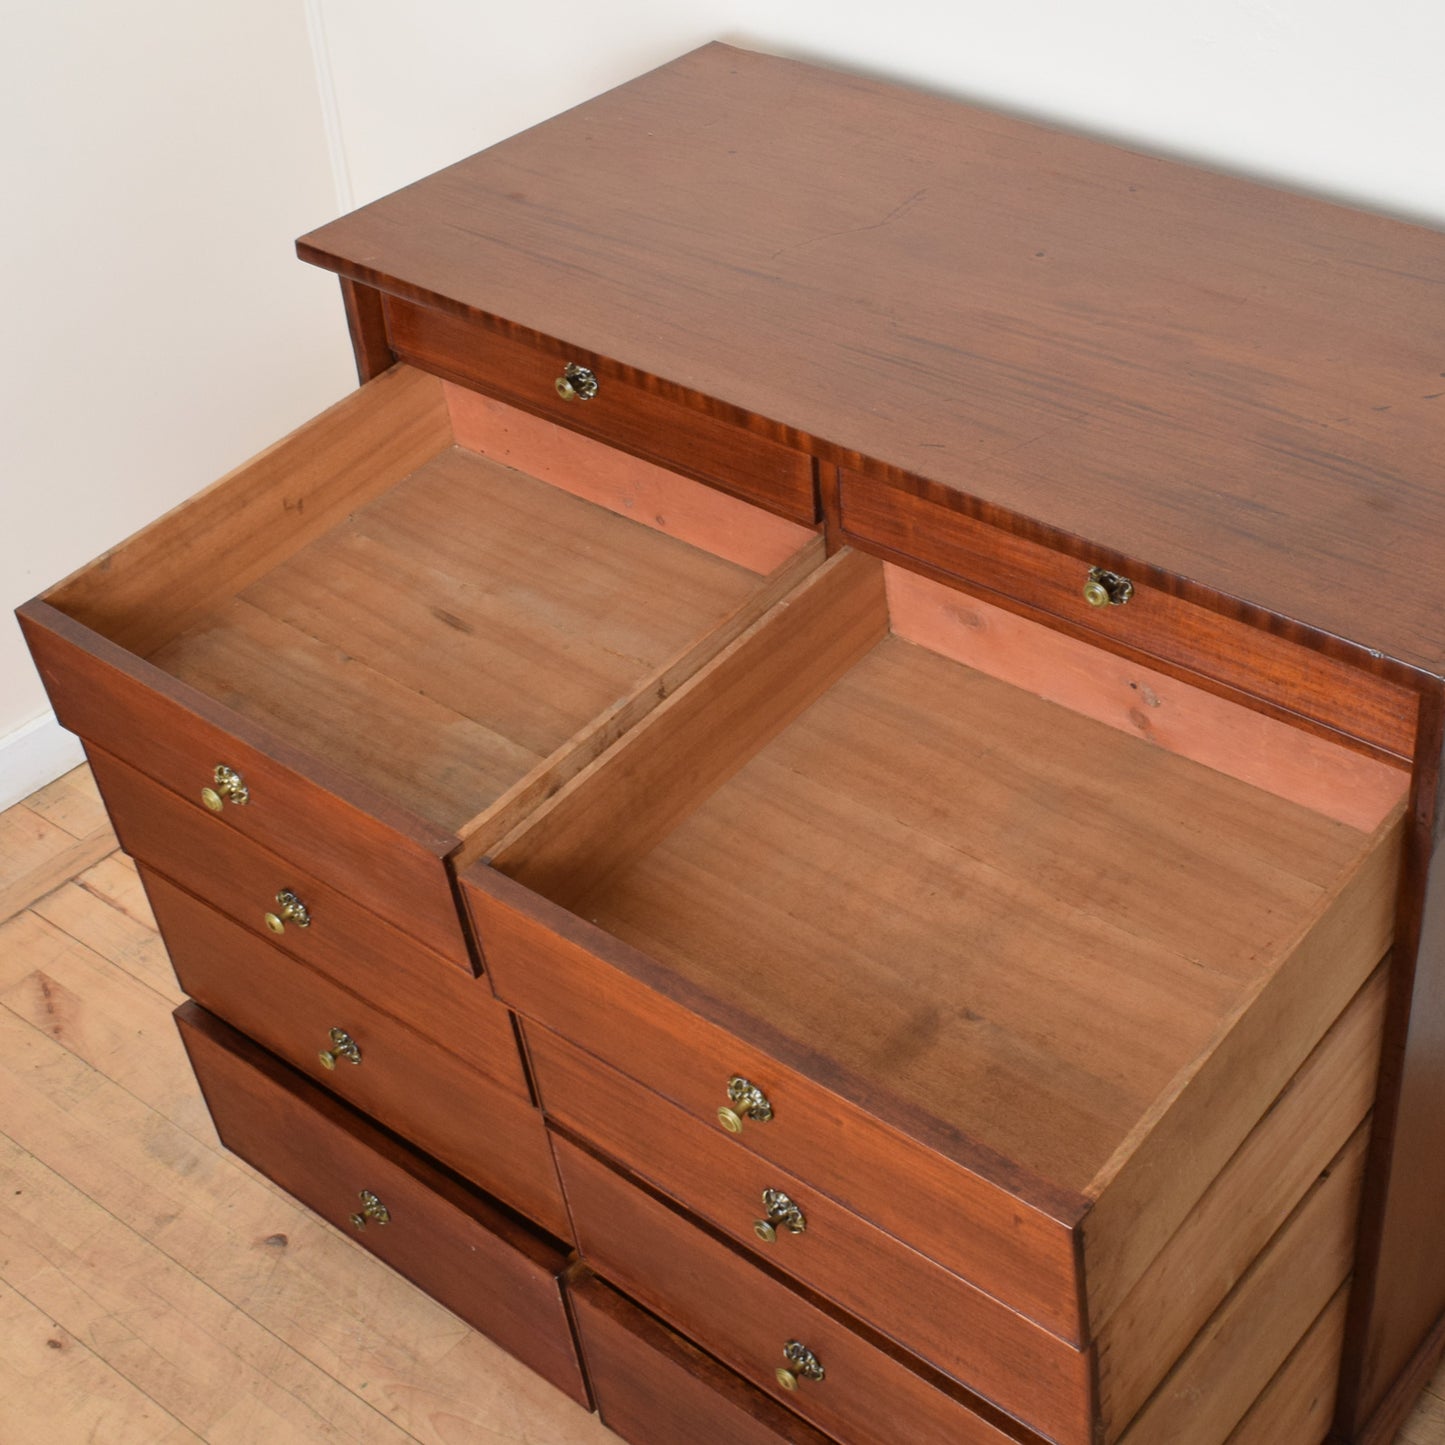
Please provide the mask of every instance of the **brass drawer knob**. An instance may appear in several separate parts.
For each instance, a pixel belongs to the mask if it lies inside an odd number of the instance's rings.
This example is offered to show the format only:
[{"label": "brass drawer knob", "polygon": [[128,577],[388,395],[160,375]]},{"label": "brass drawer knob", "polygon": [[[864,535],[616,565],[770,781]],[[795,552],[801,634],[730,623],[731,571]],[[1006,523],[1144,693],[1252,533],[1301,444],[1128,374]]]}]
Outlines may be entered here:
[{"label": "brass drawer knob", "polygon": [[722,1127],[732,1134],[741,1134],[744,1118],[750,1118],[758,1122],[768,1122],[773,1116],[773,1110],[770,1102],[760,1089],[741,1076],[732,1076],[727,1087],[730,1106],[722,1106],[717,1111],[717,1117]]},{"label": "brass drawer knob", "polygon": [[1133,596],[1134,584],[1128,579],[1110,571],[1095,567],[1090,570],[1083,589],[1084,600],[1092,607],[1119,606],[1126,604]]},{"label": "brass drawer knob", "polygon": [[266,912],[264,919],[266,925],[273,933],[280,934],[284,933],[286,924],[291,923],[300,928],[309,927],[311,921],[308,909],[290,889],[282,889],[276,894],[277,912]]},{"label": "brass drawer knob", "polygon": [[391,1217],[388,1209],[374,1193],[368,1190],[360,1190],[359,1197],[362,1208],[349,1216],[351,1224],[358,1230],[364,1230],[369,1220],[381,1227],[389,1224]]},{"label": "brass drawer knob", "polygon": [[205,806],[212,812],[219,813],[227,801],[235,805],[245,805],[249,800],[249,790],[240,774],[225,764],[218,764],[214,770],[213,785],[201,789],[201,798]]},{"label": "brass drawer knob", "polygon": [[825,1379],[825,1370],[811,1350],[797,1340],[791,1340],[784,1345],[783,1353],[788,1363],[786,1367],[780,1367],[774,1372],[777,1383],[786,1390],[795,1392],[801,1380],[820,1382]]},{"label": "brass drawer knob", "polygon": [[362,1063],[361,1051],[355,1042],[347,1032],[339,1028],[334,1027],[329,1030],[331,1049],[319,1051],[318,1060],[328,1070],[334,1070],[338,1062],[343,1060],[357,1067]]},{"label": "brass drawer knob", "polygon": [[806,1231],[806,1219],[802,1211],[790,1197],[782,1191],[769,1188],[764,1190],[762,1196],[766,1216],[754,1222],[754,1233],[762,1242],[771,1244],[777,1240],[779,1228],[796,1235]]},{"label": "brass drawer knob", "polygon": [[596,396],[599,388],[596,375],[590,369],[569,361],[564,368],[562,375],[557,377],[554,384],[557,394],[565,400],[590,400]]}]

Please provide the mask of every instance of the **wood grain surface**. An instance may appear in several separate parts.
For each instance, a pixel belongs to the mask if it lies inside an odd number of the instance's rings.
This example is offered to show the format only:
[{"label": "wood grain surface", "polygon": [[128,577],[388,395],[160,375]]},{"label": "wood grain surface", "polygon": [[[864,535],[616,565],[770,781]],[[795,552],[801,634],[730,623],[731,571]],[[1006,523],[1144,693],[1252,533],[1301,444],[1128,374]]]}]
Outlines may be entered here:
[{"label": "wood grain surface", "polygon": [[[554,1145],[583,1260],[604,1278],[614,1282],[754,1384],[845,1445],[897,1445],[902,1422],[911,1445],[1002,1445],[1014,1439],[1035,1445],[1039,1438],[978,1401],[977,1409],[940,1387],[940,1379],[916,1371],[875,1337],[864,1337],[856,1323],[784,1284],[568,1140],[558,1137]],[[787,1341],[797,1339],[813,1351],[826,1373],[822,1381],[800,1381],[795,1392],[782,1389],[775,1377]]]},{"label": "wood grain surface", "polygon": [[[0,1152],[15,1189],[0,1223],[0,1290],[25,1303],[6,1306],[0,1428],[17,1445],[73,1445],[95,1438],[148,1445],[153,1439],[245,1441],[447,1445],[462,1428],[509,1445],[593,1445],[615,1437],[520,1365],[219,1148],[168,1016],[181,997],[130,861],[114,852],[64,882],[59,858],[94,832],[103,810],[83,768],[0,816],[0,881],[24,902],[0,928],[0,1028],[4,1035]],[[1338,1295],[1231,1438],[1231,1445],[1269,1445],[1322,1438],[1334,1391],[1324,1363],[1338,1350],[1344,1302]],[[1400,1445],[1445,1445],[1445,1378],[1442,1373],[1401,1409]],[[703,1436],[698,1445],[733,1445]]]},{"label": "wood grain surface", "polygon": [[1245,1416],[1348,1277],[1353,1260],[1359,1193],[1363,1178],[1366,1130],[1360,1129],[1334,1159],[1226,1301],[1195,1338],[1187,1352],[1120,1437],[1113,1429],[1107,1439],[1121,1438],[1123,1445],[1173,1445],[1192,1436],[1202,1441],[1225,1438]]},{"label": "wood grain surface", "polygon": [[[303,856],[335,882],[464,970],[472,967],[443,861],[455,839],[416,815],[386,802],[345,773],[123,649],[39,599],[20,608],[21,625],[51,702],[64,726],[149,774],[222,832],[233,831],[269,849]],[[206,813],[199,796],[221,762],[242,773],[251,795],[245,807],[228,806],[221,814]]]},{"label": "wood grain surface", "polygon": [[1348,1284],[1340,1290],[1310,1328],[1227,1441],[1227,1445],[1276,1445],[1283,1441],[1318,1441],[1327,1437],[1336,1399],[1339,1356],[1343,1343]]},{"label": "wood grain surface", "polygon": [[385,927],[372,937],[352,938],[336,949],[309,946],[310,935],[291,930],[279,937],[255,928],[250,914],[234,922],[214,902],[203,899],[194,874],[189,892],[142,861],[139,870],[154,912],[160,916],[162,927],[179,942],[195,937],[197,950],[228,954],[243,985],[255,964],[240,961],[261,959],[263,948],[299,965],[305,974],[317,973],[341,994],[364,998],[368,1006],[419,1038],[424,1048],[447,1053],[520,1099],[530,1099],[530,1087],[522,1067],[510,1014],[484,982],[439,965],[436,956]]},{"label": "wood grain surface", "polygon": [[244,1036],[188,1000],[174,1015],[217,1131],[225,1145],[338,1228],[352,1227],[366,1193],[373,1193],[390,1214],[385,1220],[366,1219],[356,1231],[361,1244],[580,1403],[590,1404],[562,1297],[560,1276],[567,1264],[569,1247],[533,1231],[486,1197],[469,1189],[341,1103],[324,1094]]},{"label": "wood grain surface", "polygon": [[1005,605],[1062,626],[1097,647],[1151,661],[1192,683],[1295,721],[1315,722],[1330,734],[1366,744],[1388,756],[1408,761],[1413,755],[1419,696],[1415,691],[1236,618],[1197,605],[1136,580],[1127,605],[1093,608],[1083,599],[1083,586],[1097,557],[1073,555],[920,497],[844,470],[840,478],[841,537],[892,558],[926,566],[984,592]]},{"label": "wood grain surface", "polygon": [[[1138,1410],[1367,1115],[1374,1096],[1386,994],[1386,969],[1380,968],[1345,1011],[1115,1311],[1095,1324],[1100,1412],[1107,1432],[1116,1433]],[[1338,1352],[1328,1369],[1332,1379],[1338,1372]]]},{"label": "wood grain surface", "polygon": [[[497,867],[544,891],[556,885],[579,915],[658,957],[691,981],[873,1080],[873,1098],[894,1091],[1062,1186],[1102,1194],[1116,1187],[1113,1155],[1178,1072],[1291,955],[1368,858],[1359,904],[1342,899],[1338,926],[1360,945],[1336,976],[1343,990],[1320,1033],[1388,947],[1397,821],[1366,837],[955,665],[921,648],[888,637],[718,787],[697,765],[672,765],[671,790],[696,786],[692,810],[663,794],[649,742],[724,675],[704,671],[631,738],[643,784],[622,771],[580,778],[495,856]],[[599,820],[615,817],[622,778],[647,808],[681,819],[634,861]],[[926,1019],[937,999],[960,999],[960,969],[967,971],[967,1014]],[[1100,989],[1097,1013],[1081,1013],[1090,987]],[[1019,1040],[1013,1066],[1001,1053],[1005,1036]],[[1135,1045],[1102,1044],[1133,1026]],[[698,727],[692,747],[710,746],[714,734]],[[1092,958],[1088,984],[1071,962]]]},{"label": "wood grain surface", "polygon": [[[1028,1420],[1052,1439],[1087,1445],[1091,1438],[1093,1361],[1090,1354],[1073,1347],[835,1202],[812,1182],[799,1179],[777,1164],[744,1150],[712,1120],[696,1119],[537,1024],[525,1026],[529,1055],[547,1117],[555,1119],[767,1265],[820,1293],[983,1397]],[[807,1227],[797,1236],[780,1226],[772,1243],[761,1242],[752,1226],[764,1216],[763,1190],[780,1189],[802,1210]]]},{"label": "wood grain surface", "polygon": [[135,654],[146,656],[183,629],[193,617],[253,581],[450,444],[451,428],[439,383],[413,368],[398,368],[348,396],[51,589],[45,596],[55,607]]},{"label": "wood grain surface", "polygon": [[588,1375],[603,1421],[633,1445],[830,1445],[825,1436],[729,1371],[581,1267],[568,1278],[568,1296],[578,1328]]},{"label": "wood grain surface", "polygon": [[[90,748],[91,767],[117,825],[121,843],[132,856],[168,876],[260,938],[335,977],[344,977],[351,957],[362,957],[362,977],[378,977],[394,956],[403,959],[398,975],[451,968],[465,982],[471,978],[292,858],[270,852],[220,826],[202,807],[193,807],[101,749]],[[278,910],[277,895],[282,889],[294,892],[311,917],[307,928],[289,922],[279,936],[269,929],[265,915]],[[495,1041],[497,1025],[493,1020],[490,1034]]]},{"label": "wood grain surface", "polygon": [[[1083,1344],[1075,1243],[1070,1226],[1088,1205],[956,1134],[950,1142],[974,1167],[962,1166],[899,1129],[899,1121],[927,1134],[928,1118],[885,1099],[891,1123],[815,1080],[837,1071],[836,1061],[763,1030],[765,1048],[738,1037],[739,1016],[644,954],[579,921],[491,868],[473,867],[462,880],[469,908],[486,942],[489,971],[501,998],[566,1037],[585,1038],[606,1061],[713,1126],[734,1073],[760,1082],[775,1109],[767,1126],[745,1127],[738,1146],[815,1182],[850,1209],[999,1297],[1072,1343]],[[895,1186],[900,1176],[910,1181],[906,1193]]]},{"label": "wood grain surface", "polygon": [[454,833],[672,655],[722,621],[760,585],[756,574],[494,462],[452,447],[218,607],[155,655],[154,663],[318,755],[329,758],[395,801]]},{"label": "wood grain surface", "polygon": [[[482,338],[465,319],[387,298],[384,306],[389,344],[403,358],[430,371],[477,387],[556,422],[716,486],[796,522],[813,524],[818,514],[811,456],[738,426],[734,417],[718,418],[635,385],[596,355],[553,343],[538,345],[494,332]],[[567,362],[587,365],[596,375],[599,390],[590,401],[562,400],[553,385]]]},{"label": "wood grain surface", "polygon": [[[709,1020],[731,1022],[734,1054],[792,1086],[791,1060],[812,1076],[792,1101],[808,1115],[839,1113],[814,1093],[817,1080],[895,1126],[889,1172],[929,1175],[897,1135],[921,1141],[1048,1212],[1073,1194],[1096,1201],[1084,1227],[1088,1309],[1107,1319],[1385,952],[1391,938],[1400,810],[1370,838],[890,637],[879,642],[748,760],[723,758],[741,733],[715,718],[739,713],[727,670],[748,657],[747,637],[660,707],[595,775],[581,774],[496,853],[496,868],[569,903],[577,923],[469,873],[470,898],[496,985],[508,1001],[706,1119],[718,1075],[749,1070],[725,1060],[728,1038],[671,1010],[689,988]],[[919,1203],[901,1220],[830,1153],[774,1124],[753,1133],[766,1155],[1064,1336],[1080,1338],[1043,1241],[1010,1265],[1006,1230],[982,1259]],[[868,576],[845,552],[810,580],[809,597]],[[747,728],[765,740],[764,697],[748,691]],[[987,1194],[962,1181],[976,1225],[989,1215]],[[609,962],[658,990],[621,991]],[[801,605],[755,633],[804,625]],[[608,954],[605,933],[631,946]]]},{"label": "wood grain surface", "polygon": [[340,284],[350,337],[356,362],[359,381],[364,384],[392,366],[396,359],[386,335],[381,295],[373,288],[359,285],[346,277],[340,277]]},{"label": "wood grain surface", "polygon": [[896,635],[1039,696],[1364,831],[1372,830],[1408,794],[1409,773],[1401,764],[1373,758],[1124,657],[1113,655],[1086,641],[904,567],[885,564],[891,628]]},{"label": "wood grain surface", "polygon": [[[670,397],[770,422],[778,440],[807,439],[840,462],[869,458],[1228,596],[1438,673],[1445,665],[1439,615],[1445,604],[1445,497],[1435,484],[1445,422],[1445,370],[1437,341],[1445,320],[1445,242],[1438,233],[1072,136],[876,81],[713,44],[303,237],[302,258],[532,342],[538,336],[611,360]],[[576,269],[577,236],[588,237],[586,275]]]},{"label": "wood grain surface", "polygon": [[[509,1022],[502,1020],[511,1057],[498,1060],[496,1072],[510,1072],[509,1089],[459,1062],[455,1054],[401,1025],[383,1011],[246,931],[155,874],[141,871],[179,980],[191,998],[336,1095],[558,1237],[566,1237],[569,1228],[541,1116],[528,1096]],[[339,1058],[329,1070],[319,1059],[321,1049],[336,1053],[329,1030],[341,1026],[358,1048],[358,1064]],[[486,983],[478,981],[472,987],[487,993]]]},{"label": "wood grain surface", "polygon": [[[85,840],[102,814],[100,799],[83,767],[0,816],[0,880],[9,888],[30,877],[36,888],[0,927],[0,1163],[6,1207],[0,1218],[0,1437],[9,1445],[206,1441],[213,1445],[410,1445],[454,1445],[459,1435],[492,1445],[601,1445],[616,1438],[560,1392],[220,1147],[169,1015],[181,996],[133,866],[115,850],[66,879],[55,872],[69,842]],[[25,815],[53,822],[60,836],[32,831]]]}]

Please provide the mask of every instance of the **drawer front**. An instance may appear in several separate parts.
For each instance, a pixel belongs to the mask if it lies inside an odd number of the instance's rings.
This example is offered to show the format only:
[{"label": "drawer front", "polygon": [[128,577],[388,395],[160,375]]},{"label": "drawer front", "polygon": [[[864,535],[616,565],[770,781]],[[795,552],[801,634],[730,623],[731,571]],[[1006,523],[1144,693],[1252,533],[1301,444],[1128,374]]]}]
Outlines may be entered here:
[{"label": "drawer front", "polygon": [[[413,1025],[502,1082],[517,1082],[507,1050],[510,1025],[504,1013],[487,1009],[486,983],[459,971],[310,870],[211,823],[208,815],[93,745],[87,750],[91,766],[123,847],[141,863],[148,864],[239,923],[251,935],[280,948]],[[269,930],[265,915],[278,912],[277,893],[289,889],[307,910],[311,922],[304,928],[288,922],[280,935]],[[463,1036],[448,1008],[461,1007],[462,1018],[479,1030],[475,1038]]]},{"label": "drawer front", "polygon": [[[812,457],[748,430],[744,426],[676,402],[627,378],[623,369],[587,353],[569,351],[558,343],[532,344],[413,303],[386,296],[385,311],[390,344],[399,357],[425,369],[478,388],[563,425],[727,491],[798,522],[811,524],[817,520]],[[563,400],[555,385],[569,360],[592,369],[598,381],[597,394],[589,400]]]},{"label": "drawer front", "polygon": [[[905,1438],[913,1445],[997,1445],[1011,1437],[1001,1427],[943,1391],[895,1356],[867,1341],[840,1318],[827,1313],[561,1136],[555,1145],[583,1259],[603,1277],[618,1285],[749,1380],[845,1445],[893,1445]],[[775,1371],[788,1365],[784,1347],[795,1341],[807,1347],[824,1371],[822,1380],[799,1379],[794,1390],[783,1389]]]},{"label": "drawer front", "polygon": [[[378,816],[344,799],[345,779],[313,780],[309,761],[297,756],[285,760],[256,737],[253,725],[42,603],[30,603],[21,612],[21,624],[55,710],[64,726],[162,784],[218,836],[240,836],[289,856],[307,859],[331,884],[425,943],[448,962],[470,972],[472,968],[443,859],[455,840],[424,836],[405,819]],[[243,806],[224,802],[219,813],[210,813],[201,800],[202,789],[213,786],[217,765],[230,767],[242,776],[250,797]]]},{"label": "drawer front", "polygon": [[[525,1017],[539,1022],[686,1112],[734,1148],[783,1169],[1073,1345],[1084,1346],[1075,1236],[1062,1210],[1047,1212],[937,1152],[734,1035],[696,1010],[707,1007],[668,972],[492,869],[468,869],[462,884],[498,995]],[[728,1081],[737,1074],[760,1086],[774,1108],[770,1122],[746,1121],[736,1137],[722,1132],[716,1111],[728,1103]],[[608,962],[610,953],[626,954],[626,968]]]},{"label": "drawer front", "polygon": [[[321,1084],[558,1236],[570,1230],[541,1116],[524,1095],[506,1091],[405,1026],[328,979],[258,939],[143,866],[142,876],[181,984],[195,1000]],[[341,1041],[330,1037],[334,1027],[344,1032]]]},{"label": "drawer front", "polygon": [[1093,639],[1105,639],[1181,669],[1195,679],[1206,679],[1350,735],[1403,759],[1412,758],[1419,698],[1413,692],[1293,642],[1136,582],[1132,596],[1124,605],[1089,606],[1082,593],[1092,564],[885,483],[845,470],[840,472],[839,491],[843,532],[848,540],[904,558],[912,557],[966,583],[1066,621]]},{"label": "drawer front", "polygon": [[[1085,1445],[1091,1438],[1091,1373],[1089,1357],[851,1213],[784,1170],[739,1150],[730,1136],[691,1117],[540,1026],[528,1024],[525,1031],[538,1087],[546,1112],[771,1265],[809,1285],[964,1384],[1055,1439]],[[767,1219],[763,1190],[780,1190],[803,1213],[801,1234],[777,1223],[771,1241],[759,1238],[753,1223]]]},{"label": "drawer front", "polygon": [[[232,1151],[581,1404],[587,1397],[562,1296],[561,1275],[567,1260],[563,1249],[447,1176],[191,1002],[177,1010],[176,1019],[221,1140]],[[390,1215],[385,1224],[372,1218],[356,1230],[350,1217],[363,1212],[362,1190],[373,1194]]]},{"label": "drawer front", "polygon": [[568,1295],[578,1330],[586,1370],[600,1418],[612,1431],[633,1445],[782,1445],[828,1445],[827,1438],[752,1387],[580,1267],[568,1278]]}]

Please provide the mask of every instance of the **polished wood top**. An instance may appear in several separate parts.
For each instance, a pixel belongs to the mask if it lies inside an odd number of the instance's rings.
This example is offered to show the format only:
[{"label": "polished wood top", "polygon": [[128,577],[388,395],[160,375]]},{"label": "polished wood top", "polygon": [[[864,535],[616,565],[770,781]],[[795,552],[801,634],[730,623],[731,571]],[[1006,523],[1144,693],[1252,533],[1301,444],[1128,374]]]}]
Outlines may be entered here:
[{"label": "polished wood top", "polygon": [[355,279],[524,335],[536,332],[635,369],[647,384],[801,442],[836,460],[865,459],[923,480],[941,500],[1041,534],[1069,534],[1138,564],[1145,576],[1237,612],[1242,602],[1438,675],[1445,659],[1445,235],[845,74],[713,44],[314,232],[299,243],[300,255]]}]

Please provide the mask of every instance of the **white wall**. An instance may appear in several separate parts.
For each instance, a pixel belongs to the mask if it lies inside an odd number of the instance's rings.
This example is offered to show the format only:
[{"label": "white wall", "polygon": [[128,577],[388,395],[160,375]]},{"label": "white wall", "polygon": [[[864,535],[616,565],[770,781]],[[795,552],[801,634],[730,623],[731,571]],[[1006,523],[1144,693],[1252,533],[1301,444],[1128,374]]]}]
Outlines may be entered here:
[{"label": "white wall", "polygon": [[336,282],[295,260],[294,237],[337,213],[305,16],[299,0],[196,5],[193,0],[64,0],[59,5],[7,6],[0,63],[0,273],[6,278],[0,340],[0,807],[26,794],[79,758],[78,747],[53,721],[10,611],[342,394],[355,381]]},{"label": "white wall", "polygon": [[860,4],[837,0],[609,0],[563,6],[444,0],[315,0],[324,18],[347,162],[359,204],[710,39],[840,65],[1074,125],[1141,145],[1445,224],[1445,5],[1439,0],[939,0]]},{"label": "white wall", "polygon": [[[291,239],[336,212],[335,197],[358,205],[712,38],[888,76],[1445,226],[1444,4],[1435,0],[1017,0],[897,0],[869,7],[822,0],[608,0],[562,7],[468,0],[265,0],[200,5],[164,0],[118,7],[99,0],[71,0],[61,6],[12,8],[0,64],[0,200],[13,222],[0,228],[0,264],[10,282],[0,366],[5,474],[0,489],[0,604],[10,609],[332,399],[352,382],[333,279],[294,262]],[[42,723],[24,747],[3,745],[45,705],[11,622],[0,617],[0,804],[63,764],[42,745],[60,736]]]}]

